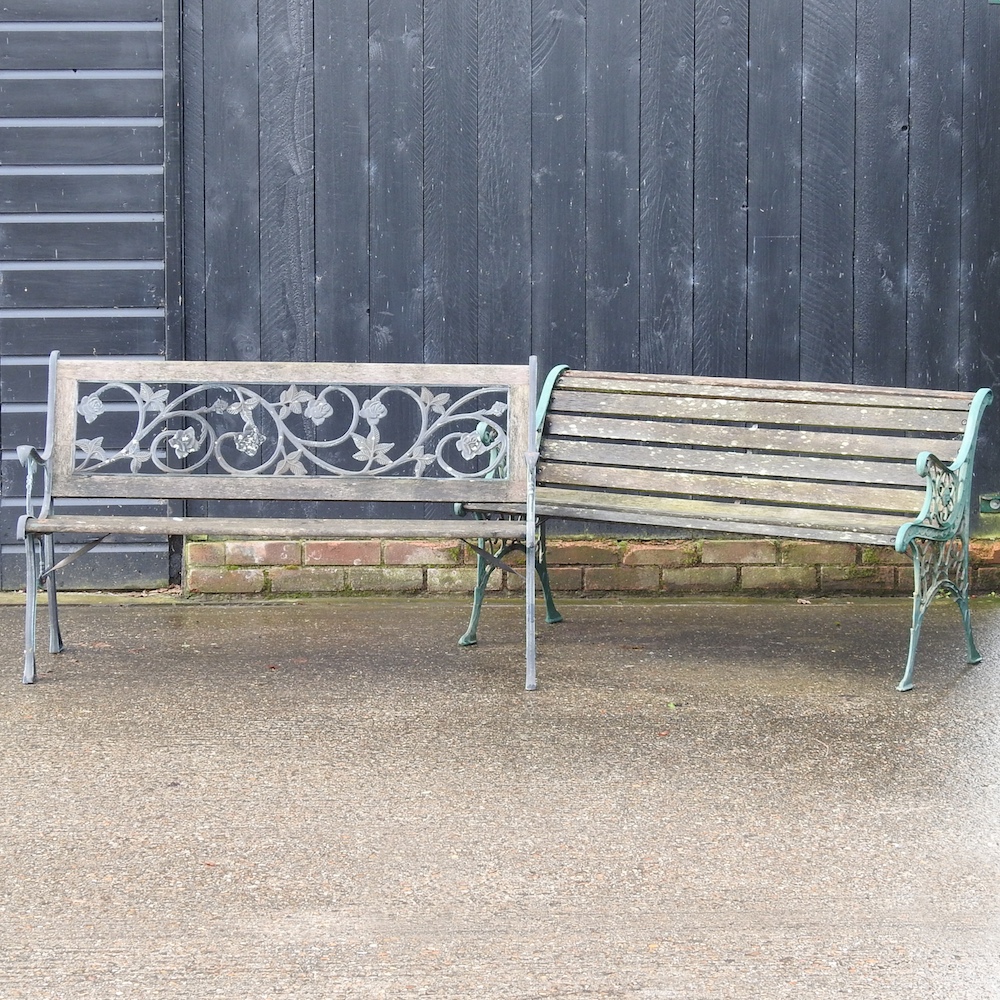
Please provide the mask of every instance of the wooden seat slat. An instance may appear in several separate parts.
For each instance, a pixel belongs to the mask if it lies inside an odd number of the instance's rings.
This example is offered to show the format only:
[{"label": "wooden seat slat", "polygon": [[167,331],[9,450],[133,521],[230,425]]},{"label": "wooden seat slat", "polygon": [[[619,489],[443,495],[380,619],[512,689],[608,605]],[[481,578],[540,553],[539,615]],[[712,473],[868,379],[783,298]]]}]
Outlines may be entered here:
[{"label": "wooden seat slat", "polygon": [[[49,591],[50,650],[59,652],[56,575],[105,537],[202,536],[214,538],[435,538],[467,541],[481,552],[473,537],[524,550],[533,562],[535,544],[534,497],[536,365],[491,365],[174,361],[123,359],[62,359],[54,352],[50,358],[46,441],[44,447],[20,446],[18,456],[27,469],[26,508],[17,525],[25,546],[27,594],[24,681],[34,681],[37,592],[41,584]],[[113,503],[128,500],[199,501],[209,516],[146,516],[124,508],[116,513],[63,513],[59,504],[81,498]],[[457,505],[468,500],[521,504],[526,516],[479,526],[457,517],[413,518],[411,504]],[[534,588],[525,588],[525,687],[535,688]],[[285,502],[278,509],[290,514],[290,504],[324,501],[324,517],[274,517],[272,505],[241,501]],[[55,559],[55,538],[87,535],[70,556]],[[381,515],[358,517],[356,506],[336,517],[345,503],[380,505]],[[240,505],[226,512],[216,500]]]},{"label": "wooden seat slat", "polygon": [[[909,655],[899,689],[911,687],[920,621],[928,602],[941,587],[957,599],[962,611],[970,663],[978,659],[968,621],[968,549],[972,466],[979,423],[993,393],[779,381],[554,369],[547,382],[541,413],[536,513],[542,520],[539,573],[550,616],[558,616],[548,585],[544,538],[546,519],[657,527],[703,534],[716,532],[891,546],[910,555],[914,563],[914,620]],[[479,504],[470,499],[467,509],[483,518],[493,513],[516,514],[520,506]]]},{"label": "wooden seat slat", "polygon": [[525,531],[523,524],[509,521],[492,522],[485,526],[477,526],[457,520],[348,518],[321,519],[317,518],[247,518],[186,516],[182,517],[99,515],[55,515],[50,517],[33,519],[27,524],[31,532],[42,534],[109,534],[224,537],[233,538],[414,538],[459,538],[485,535],[498,538],[523,539]]}]

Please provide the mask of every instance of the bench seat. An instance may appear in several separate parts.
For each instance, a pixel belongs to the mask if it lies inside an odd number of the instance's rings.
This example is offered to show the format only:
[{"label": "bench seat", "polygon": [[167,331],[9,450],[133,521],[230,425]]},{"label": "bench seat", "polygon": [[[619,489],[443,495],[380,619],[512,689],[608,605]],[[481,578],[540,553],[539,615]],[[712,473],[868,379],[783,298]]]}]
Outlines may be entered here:
[{"label": "bench seat", "polygon": [[[561,366],[549,373],[536,413],[539,447],[534,512],[541,521],[536,563],[550,622],[559,620],[548,583],[545,536],[548,519],[658,527],[696,534],[719,533],[890,546],[914,559],[915,588],[910,651],[899,689],[911,688],[917,643],[925,608],[940,590],[954,597],[962,611],[970,663],[980,658],[972,639],[968,610],[968,551],[973,462],[980,420],[993,395],[986,387],[975,392],[771,380],[578,371]],[[516,517],[527,509],[519,503],[497,505],[470,497],[463,509],[491,525],[496,517]],[[481,559],[478,600],[495,565]],[[464,641],[475,641],[476,608],[472,623]],[[503,543],[496,543],[495,559],[504,556]]]},{"label": "bench seat", "polygon": [[[56,579],[61,569],[108,537],[201,536],[216,538],[437,538],[468,542],[483,559],[489,554],[467,536],[487,536],[492,544],[521,548],[534,563],[535,361],[520,365],[359,364],[315,362],[215,362],[144,359],[67,359],[51,354],[45,446],[21,445],[16,452],[26,471],[26,508],[17,525],[25,546],[26,592],[24,683],[35,681],[37,593],[43,586],[48,592],[50,652],[61,651]],[[522,516],[475,527],[456,517],[413,517],[415,506],[450,509],[470,498],[479,502],[521,505]],[[525,687],[535,687],[534,588],[525,588]],[[118,500],[162,504],[163,514],[138,514],[129,502],[113,513],[80,511],[93,504],[114,507]],[[84,535],[69,554],[56,561],[55,541]],[[186,517],[189,501],[199,505]]]}]

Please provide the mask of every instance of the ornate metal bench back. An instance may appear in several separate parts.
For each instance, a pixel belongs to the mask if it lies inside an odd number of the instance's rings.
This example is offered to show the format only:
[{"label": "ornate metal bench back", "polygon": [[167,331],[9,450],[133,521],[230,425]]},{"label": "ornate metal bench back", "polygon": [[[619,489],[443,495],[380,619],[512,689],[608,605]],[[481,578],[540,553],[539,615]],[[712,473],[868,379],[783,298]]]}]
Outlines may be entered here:
[{"label": "ornate metal bench back", "polygon": [[440,501],[475,498],[487,501],[524,501],[532,404],[529,366],[490,366],[188,362],[80,361],[56,359],[54,413],[50,413],[54,493],[64,496],[121,496],[161,498],[197,498]]}]

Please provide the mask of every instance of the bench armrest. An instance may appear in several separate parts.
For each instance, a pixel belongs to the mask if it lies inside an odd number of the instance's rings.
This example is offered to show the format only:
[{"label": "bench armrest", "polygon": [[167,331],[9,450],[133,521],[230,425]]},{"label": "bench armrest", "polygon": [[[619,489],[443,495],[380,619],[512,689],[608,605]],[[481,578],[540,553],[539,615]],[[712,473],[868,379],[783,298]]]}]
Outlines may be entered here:
[{"label": "bench armrest", "polygon": [[[25,512],[27,517],[47,516],[52,507],[51,482],[51,474],[49,457],[46,452],[29,445],[19,445],[16,450],[18,460],[26,469],[25,497]],[[40,498],[35,496],[35,478],[39,471],[43,472],[43,492]],[[41,504],[40,509],[35,509],[39,500]]]},{"label": "bench armrest", "polygon": [[959,535],[967,536],[972,495],[972,480],[973,464],[980,423],[986,407],[991,404],[993,397],[991,390],[983,388],[977,392],[970,406],[969,417],[958,455],[950,465],[946,465],[930,452],[922,452],[916,458],[916,469],[919,475],[926,480],[926,492],[923,506],[916,520],[903,524],[897,532],[895,550],[904,553],[915,539],[946,541]]}]

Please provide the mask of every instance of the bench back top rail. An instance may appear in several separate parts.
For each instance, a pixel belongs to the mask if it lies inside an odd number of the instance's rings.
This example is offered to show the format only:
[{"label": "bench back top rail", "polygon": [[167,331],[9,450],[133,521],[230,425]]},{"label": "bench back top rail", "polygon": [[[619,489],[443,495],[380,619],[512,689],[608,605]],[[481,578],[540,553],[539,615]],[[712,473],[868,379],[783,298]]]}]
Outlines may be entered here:
[{"label": "bench back top rail", "polygon": [[54,496],[73,497],[363,500],[453,502],[457,496],[490,502],[523,502],[526,496],[534,384],[534,358],[525,366],[96,360],[63,359],[54,353],[50,361],[50,395],[46,451]]},{"label": "bench back top rail", "polygon": [[645,504],[660,498],[694,498],[702,500],[913,515],[924,502],[925,486],[913,460],[927,450],[945,462],[954,461],[975,431],[985,402],[982,394],[900,388],[563,370],[549,380],[540,405],[545,413],[537,482],[551,501],[555,490],[579,490],[643,498]]}]

